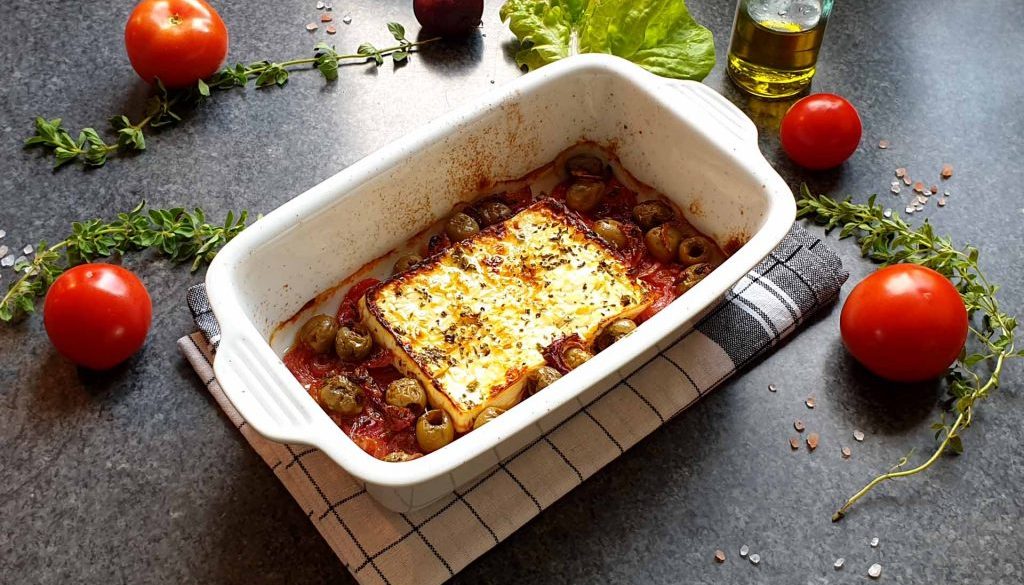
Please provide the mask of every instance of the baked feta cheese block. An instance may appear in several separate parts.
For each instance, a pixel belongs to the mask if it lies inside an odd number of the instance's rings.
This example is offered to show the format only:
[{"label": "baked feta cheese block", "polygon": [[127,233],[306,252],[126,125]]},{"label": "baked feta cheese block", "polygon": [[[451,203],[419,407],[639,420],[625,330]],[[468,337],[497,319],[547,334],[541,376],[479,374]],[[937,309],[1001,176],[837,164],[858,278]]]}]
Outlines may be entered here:
[{"label": "baked feta cheese block", "polygon": [[458,432],[470,431],[477,415],[487,407],[509,408],[520,401],[523,387],[531,373],[545,364],[541,351],[557,339],[576,334],[589,346],[607,323],[617,318],[635,317],[654,300],[644,283],[630,275],[626,263],[589,228],[559,202],[547,200],[533,204],[504,222],[492,226],[370,289],[359,303],[360,317],[376,342],[393,352],[397,369],[423,383],[432,406],[448,412]]}]

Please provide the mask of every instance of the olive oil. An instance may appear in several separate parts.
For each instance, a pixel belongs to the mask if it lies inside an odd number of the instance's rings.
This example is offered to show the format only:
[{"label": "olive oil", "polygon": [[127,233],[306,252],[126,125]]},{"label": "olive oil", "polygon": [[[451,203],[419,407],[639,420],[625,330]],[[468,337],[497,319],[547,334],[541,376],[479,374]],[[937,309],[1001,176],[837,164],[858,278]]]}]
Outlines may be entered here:
[{"label": "olive oil", "polygon": [[828,16],[832,6],[832,1],[819,2],[812,0],[783,1],[759,0],[739,0],[728,57],[727,73],[738,86],[755,95],[768,98],[780,98],[795,95],[808,87],[814,74]]}]

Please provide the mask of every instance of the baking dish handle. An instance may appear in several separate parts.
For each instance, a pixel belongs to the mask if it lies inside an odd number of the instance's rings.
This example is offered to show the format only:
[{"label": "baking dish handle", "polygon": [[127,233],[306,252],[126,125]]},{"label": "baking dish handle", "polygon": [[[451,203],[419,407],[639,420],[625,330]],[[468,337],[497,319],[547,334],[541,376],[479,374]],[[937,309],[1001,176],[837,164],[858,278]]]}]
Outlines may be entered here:
[{"label": "baking dish handle", "polygon": [[743,143],[757,147],[758,132],[756,127],[749,117],[731,102],[713,89],[699,82],[684,80],[666,80],[667,86],[687,97],[689,102],[703,110],[709,117],[720,125],[723,129],[737,137]]},{"label": "baking dish handle", "polygon": [[261,356],[256,344],[247,337],[240,336],[225,336],[220,343],[214,361],[214,373],[225,394],[242,417],[260,434],[272,440],[284,443],[312,444],[318,420],[311,401],[303,388],[276,356]]}]

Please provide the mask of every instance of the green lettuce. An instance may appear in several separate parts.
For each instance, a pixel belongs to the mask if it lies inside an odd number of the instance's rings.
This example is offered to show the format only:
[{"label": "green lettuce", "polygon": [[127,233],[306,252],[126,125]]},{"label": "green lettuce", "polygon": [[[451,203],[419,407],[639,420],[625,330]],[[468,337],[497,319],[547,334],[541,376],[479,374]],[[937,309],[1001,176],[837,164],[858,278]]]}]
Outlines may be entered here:
[{"label": "green lettuce", "polygon": [[716,62],[712,33],[693,19],[682,0],[507,0],[499,14],[520,41],[520,48],[515,57],[518,65],[533,69],[576,53],[607,53],[623,57],[658,75],[674,78],[701,80],[710,72]]}]

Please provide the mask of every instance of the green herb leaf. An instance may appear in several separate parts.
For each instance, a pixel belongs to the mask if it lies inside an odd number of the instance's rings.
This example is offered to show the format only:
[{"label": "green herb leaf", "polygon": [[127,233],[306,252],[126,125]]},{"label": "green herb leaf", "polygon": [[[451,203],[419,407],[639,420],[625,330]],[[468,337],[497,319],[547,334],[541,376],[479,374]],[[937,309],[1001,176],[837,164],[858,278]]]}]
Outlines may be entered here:
[{"label": "green herb leaf", "polygon": [[203,97],[210,97],[210,87],[204,80],[200,79],[197,82],[197,90],[199,94]]},{"label": "green herb leaf", "polygon": [[500,10],[500,15],[520,41],[520,49],[516,55],[517,64],[534,69],[577,52],[588,53],[607,53],[623,57],[659,75],[672,78],[701,80],[710,72],[716,62],[712,33],[693,19],[682,0],[507,0]]},{"label": "green herb leaf", "polygon": [[387,25],[388,30],[397,41],[405,41],[405,31],[404,27],[400,24],[396,22],[388,22]]}]

